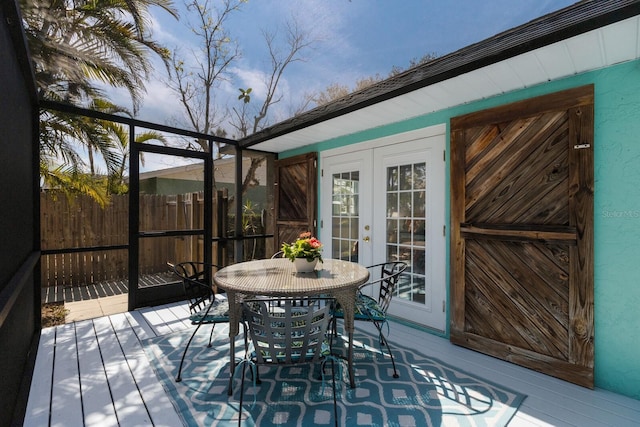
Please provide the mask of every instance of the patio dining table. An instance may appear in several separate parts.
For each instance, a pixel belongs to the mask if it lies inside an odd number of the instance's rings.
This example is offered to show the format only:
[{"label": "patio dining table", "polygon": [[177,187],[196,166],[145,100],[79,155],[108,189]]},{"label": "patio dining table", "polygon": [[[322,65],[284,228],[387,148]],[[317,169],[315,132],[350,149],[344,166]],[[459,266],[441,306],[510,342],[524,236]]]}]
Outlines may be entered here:
[{"label": "patio dining table", "polygon": [[365,267],[353,262],[331,259],[325,259],[323,263],[318,263],[315,270],[309,273],[297,273],[292,262],[285,258],[276,258],[244,262],[225,267],[214,274],[213,281],[218,287],[226,291],[229,302],[231,361],[230,367],[232,379],[235,368],[235,337],[239,331],[239,323],[242,319],[242,300],[258,296],[279,297],[293,297],[325,295],[335,298],[344,310],[344,327],[348,334],[348,368],[351,388],[355,388],[353,365],[353,340],[355,303],[358,288],[368,280],[369,272]]}]

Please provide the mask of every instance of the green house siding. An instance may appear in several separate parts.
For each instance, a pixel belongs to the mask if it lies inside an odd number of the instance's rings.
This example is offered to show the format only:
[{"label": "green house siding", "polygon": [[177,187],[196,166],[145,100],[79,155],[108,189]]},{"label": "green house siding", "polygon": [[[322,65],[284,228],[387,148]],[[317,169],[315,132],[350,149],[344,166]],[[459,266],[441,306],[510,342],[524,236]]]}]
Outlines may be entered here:
[{"label": "green house siding", "polygon": [[[146,179],[140,181],[140,190],[141,194],[148,194],[171,195],[203,191],[203,183],[200,181],[176,179],[172,178],[159,178],[155,177]],[[258,210],[266,207],[266,195],[264,186],[259,186],[248,190],[243,200],[250,200]],[[227,183],[217,183],[217,190],[227,189],[230,195],[234,195],[236,185]]]},{"label": "green house siding", "polygon": [[[526,89],[440,111],[401,122],[364,131],[280,154],[280,159],[310,151],[321,151],[449,122],[450,118],[468,113],[591,83],[595,84],[595,133],[594,137],[595,177],[595,290],[595,383],[597,387],[640,399],[640,364],[638,360],[640,351],[640,241],[640,60],[547,83]],[[447,133],[447,150],[451,141]],[[449,202],[447,187],[447,207]]]},{"label": "green house siding", "polygon": [[168,178],[162,178],[154,177],[152,178],[140,180],[140,192],[143,194],[154,194],[169,195],[203,191],[203,182],[199,181]]}]

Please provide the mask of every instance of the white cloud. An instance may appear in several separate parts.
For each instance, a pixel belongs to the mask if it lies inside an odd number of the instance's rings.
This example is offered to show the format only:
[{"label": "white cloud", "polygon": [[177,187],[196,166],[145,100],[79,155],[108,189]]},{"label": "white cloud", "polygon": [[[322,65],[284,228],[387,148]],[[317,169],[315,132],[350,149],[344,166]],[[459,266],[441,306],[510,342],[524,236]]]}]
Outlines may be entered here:
[{"label": "white cloud", "polygon": [[139,119],[164,124],[169,124],[176,120],[180,116],[181,108],[176,93],[171,89],[162,81],[157,78],[147,83],[147,93],[145,97],[138,116]]},{"label": "white cloud", "polygon": [[168,18],[174,21],[173,25],[169,25],[165,26],[159,19],[157,15],[152,15],[150,18],[151,37],[159,43],[167,46],[172,45],[177,45],[182,44],[182,40],[178,38],[176,33],[175,28],[178,24],[178,21],[171,17]]},{"label": "white cloud", "polygon": [[238,89],[241,88],[245,89],[252,88],[251,97],[257,99],[264,100],[266,96],[266,88],[265,81],[266,75],[262,70],[246,68],[234,67],[230,71],[235,77],[234,82],[237,82],[238,87],[234,87],[232,91],[236,96],[240,94]]}]

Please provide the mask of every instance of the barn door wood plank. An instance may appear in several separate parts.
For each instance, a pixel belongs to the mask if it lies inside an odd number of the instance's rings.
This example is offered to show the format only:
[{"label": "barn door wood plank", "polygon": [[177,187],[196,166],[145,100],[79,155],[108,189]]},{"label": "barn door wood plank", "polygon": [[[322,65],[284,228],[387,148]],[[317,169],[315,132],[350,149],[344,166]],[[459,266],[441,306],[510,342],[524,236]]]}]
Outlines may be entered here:
[{"label": "barn door wood plank", "polygon": [[458,344],[588,387],[593,385],[593,86],[585,86],[451,119],[451,342]]},{"label": "barn door wood plank", "polygon": [[558,92],[542,96],[535,99],[527,99],[509,104],[505,107],[499,107],[480,111],[457,117],[451,119],[451,130],[462,130],[475,127],[482,124],[491,123],[503,123],[529,116],[534,114],[538,114],[550,111],[566,110],[582,106],[588,106],[593,104],[593,85],[587,85]]},{"label": "barn door wood plank", "polygon": [[593,229],[594,166],[593,161],[593,105],[587,105],[570,110],[569,118],[572,122],[570,140],[574,143],[569,152],[570,185],[569,190],[570,224],[577,229],[578,244],[571,249],[570,266],[570,310],[571,326],[570,330],[571,362],[593,368],[594,352],[594,329],[593,308],[594,302]]}]

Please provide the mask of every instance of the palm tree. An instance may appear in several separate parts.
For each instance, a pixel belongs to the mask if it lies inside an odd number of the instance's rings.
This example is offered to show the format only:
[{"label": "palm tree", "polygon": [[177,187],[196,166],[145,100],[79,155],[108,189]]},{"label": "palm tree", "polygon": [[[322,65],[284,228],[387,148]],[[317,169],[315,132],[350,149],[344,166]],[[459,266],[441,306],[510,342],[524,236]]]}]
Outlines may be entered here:
[{"label": "palm tree", "polygon": [[[42,135],[46,137],[41,139],[41,176],[44,186],[51,189],[58,189],[69,197],[78,193],[88,195],[102,206],[106,206],[110,194],[122,194],[128,192],[128,187],[125,183],[125,175],[129,152],[129,135],[125,126],[111,121],[87,118],[60,112],[50,115],[50,120],[41,122],[41,128],[49,127],[49,132]],[[130,114],[127,110],[103,99],[96,99],[89,107],[93,110],[112,114],[121,113]],[[75,140],[87,141],[86,148],[88,153],[90,173],[85,173],[80,166],[84,164],[83,160],[75,157],[79,156],[72,143]],[[146,131],[136,135],[135,142],[144,143],[154,140],[163,143],[167,140],[160,132]],[[94,162],[93,152],[100,153],[107,167],[106,175],[100,173]],[[72,156],[58,167],[53,160],[66,155]],[[48,141],[53,130],[58,137]]]},{"label": "palm tree", "polygon": [[149,22],[148,9],[152,6],[158,6],[177,17],[170,0],[21,0],[25,29],[35,67],[35,73],[41,96],[48,99],[68,101],[77,105],[104,95],[93,81],[102,82],[114,87],[126,88],[131,96],[135,111],[139,104],[141,93],[144,89],[144,82],[151,70],[149,52],[157,54],[168,65],[170,51],[152,40],[147,26]]},{"label": "palm tree", "polygon": [[[129,154],[129,135],[125,127],[117,123],[111,122],[103,122],[105,128],[108,128],[118,148],[121,157],[116,169],[109,174],[108,186],[107,190],[109,194],[123,194],[128,192],[128,187],[125,181],[125,175]],[[158,141],[162,143],[166,143],[166,139],[161,133],[154,131],[148,131],[137,134],[135,138],[135,143],[143,143],[151,141]],[[143,153],[140,153],[140,160],[144,163]]]},{"label": "palm tree", "polygon": [[40,173],[44,186],[59,192],[70,198],[77,194],[83,194],[89,196],[102,207],[106,206],[109,202],[109,196],[107,192],[107,186],[104,177],[91,176],[76,169],[72,166],[59,166],[52,168],[50,164],[41,161],[40,168]]},{"label": "palm tree", "polygon": [[[128,90],[133,104],[133,110],[137,112],[146,80],[151,70],[150,54],[157,54],[167,66],[171,53],[151,39],[149,28],[149,7],[157,6],[177,17],[170,0],[20,0],[25,30],[30,48],[39,94],[41,98],[113,113],[131,114],[125,109],[110,103],[99,83]],[[77,177],[81,172],[96,176],[94,153],[99,153],[107,168],[109,174],[119,170],[122,160],[111,126],[103,122],[56,111],[42,111],[41,116],[41,160],[43,179],[51,179],[50,171]],[[88,155],[88,169],[82,155],[82,145]],[[76,188],[72,186],[69,191],[77,191],[84,187]],[[60,186],[69,180],[57,180]]]}]

